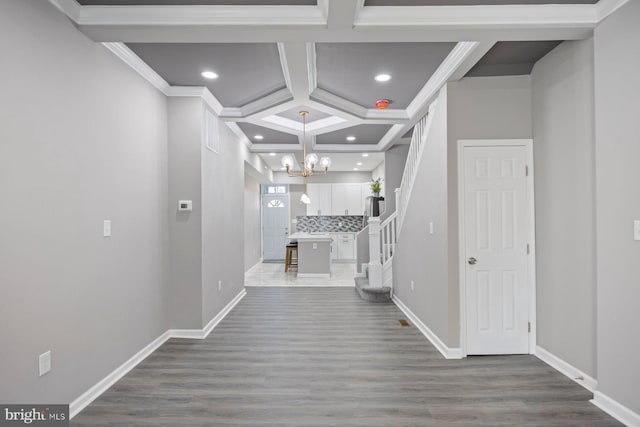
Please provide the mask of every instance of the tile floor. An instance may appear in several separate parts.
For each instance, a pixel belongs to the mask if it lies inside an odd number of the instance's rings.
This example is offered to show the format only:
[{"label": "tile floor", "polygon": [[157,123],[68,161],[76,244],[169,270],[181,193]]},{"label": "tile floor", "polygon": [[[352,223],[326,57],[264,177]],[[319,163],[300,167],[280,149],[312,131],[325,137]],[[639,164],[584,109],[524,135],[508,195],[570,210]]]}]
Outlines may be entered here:
[{"label": "tile floor", "polygon": [[260,263],[253,267],[245,273],[245,285],[249,287],[324,287],[328,286],[335,287],[355,287],[354,278],[356,274],[356,263],[333,263],[331,267],[331,279],[311,278],[298,278],[295,270],[291,270],[285,274],[283,263]]}]

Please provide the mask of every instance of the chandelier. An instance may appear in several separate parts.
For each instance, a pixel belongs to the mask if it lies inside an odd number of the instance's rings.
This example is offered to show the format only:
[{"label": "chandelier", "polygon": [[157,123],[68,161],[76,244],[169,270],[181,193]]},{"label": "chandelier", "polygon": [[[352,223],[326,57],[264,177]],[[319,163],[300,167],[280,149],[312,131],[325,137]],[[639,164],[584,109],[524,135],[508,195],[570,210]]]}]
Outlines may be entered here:
[{"label": "chandelier", "polygon": [[[307,154],[306,145],[306,120],[309,112],[304,110],[299,112],[303,122],[303,155],[304,163],[301,171],[293,171],[292,168],[294,164],[294,157],[291,155],[287,155],[283,156],[281,161],[289,177],[303,177],[305,186],[301,201],[306,204],[310,204],[310,199],[307,192],[307,177],[314,175],[322,175],[326,174],[331,164],[331,159],[328,157],[323,157],[319,158],[317,154],[313,153]],[[321,170],[317,172],[316,167],[320,166]]]}]

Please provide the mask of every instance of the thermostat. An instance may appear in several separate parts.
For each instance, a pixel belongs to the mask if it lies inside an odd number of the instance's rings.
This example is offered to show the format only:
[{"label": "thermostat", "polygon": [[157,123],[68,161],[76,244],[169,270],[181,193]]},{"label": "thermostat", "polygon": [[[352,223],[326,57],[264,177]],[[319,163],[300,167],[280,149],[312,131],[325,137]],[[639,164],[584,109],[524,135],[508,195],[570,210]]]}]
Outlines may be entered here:
[{"label": "thermostat", "polygon": [[192,211],[192,201],[190,200],[180,200],[178,204],[178,210],[181,211]]}]

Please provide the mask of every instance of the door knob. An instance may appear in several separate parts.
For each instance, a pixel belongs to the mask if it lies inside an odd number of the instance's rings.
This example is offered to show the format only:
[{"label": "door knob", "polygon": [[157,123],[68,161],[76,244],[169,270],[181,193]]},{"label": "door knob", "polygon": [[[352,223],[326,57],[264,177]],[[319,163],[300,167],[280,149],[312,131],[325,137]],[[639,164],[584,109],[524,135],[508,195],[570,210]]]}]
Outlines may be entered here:
[{"label": "door knob", "polygon": [[477,263],[477,259],[473,257],[470,257],[468,260],[468,264],[473,265],[475,265]]}]

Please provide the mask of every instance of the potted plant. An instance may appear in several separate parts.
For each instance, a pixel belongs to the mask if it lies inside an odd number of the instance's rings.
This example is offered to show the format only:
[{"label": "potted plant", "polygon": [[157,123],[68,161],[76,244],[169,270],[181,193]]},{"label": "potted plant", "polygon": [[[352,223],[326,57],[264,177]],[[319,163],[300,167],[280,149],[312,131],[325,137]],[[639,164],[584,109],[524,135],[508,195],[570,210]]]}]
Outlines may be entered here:
[{"label": "potted plant", "polygon": [[374,180],[371,180],[370,187],[374,197],[378,197],[380,196],[381,188],[381,179],[380,177]]}]

